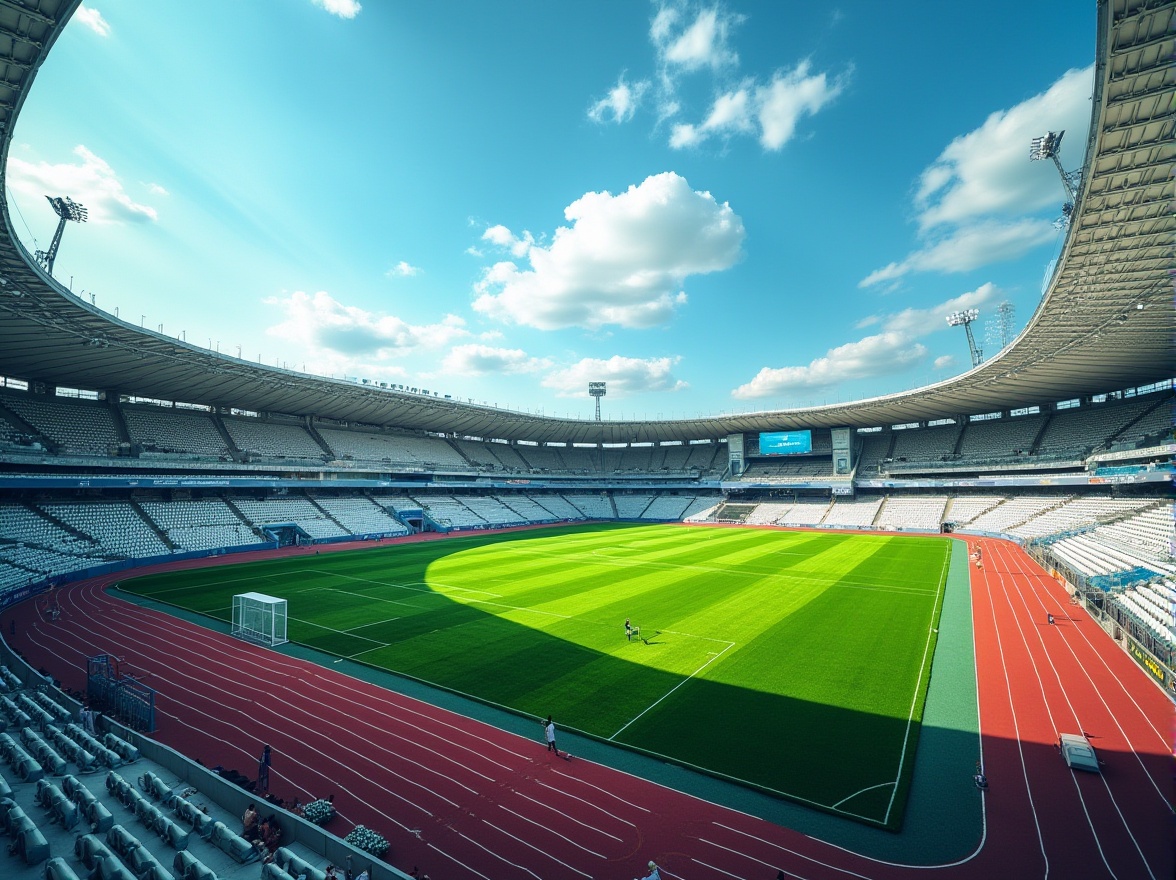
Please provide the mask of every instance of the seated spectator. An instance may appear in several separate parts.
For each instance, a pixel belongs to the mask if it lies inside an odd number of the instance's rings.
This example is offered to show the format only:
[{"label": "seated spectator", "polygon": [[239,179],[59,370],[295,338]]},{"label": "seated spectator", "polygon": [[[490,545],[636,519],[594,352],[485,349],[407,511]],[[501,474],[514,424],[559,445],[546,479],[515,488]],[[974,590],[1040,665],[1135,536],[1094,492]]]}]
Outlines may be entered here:
[{"label": "seated spectator", "polygon": [[259,814],[254,804],[250,802],[243,816],[243,828],[242,837],[247,841],[252,843],[260,837],[259,820]]}]

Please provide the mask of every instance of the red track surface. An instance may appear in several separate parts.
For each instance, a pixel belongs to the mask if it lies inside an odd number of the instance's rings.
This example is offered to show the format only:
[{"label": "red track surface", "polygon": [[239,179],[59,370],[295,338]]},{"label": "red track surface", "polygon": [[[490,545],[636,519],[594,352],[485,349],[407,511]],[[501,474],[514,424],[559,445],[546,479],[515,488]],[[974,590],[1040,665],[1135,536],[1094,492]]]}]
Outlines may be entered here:
[{"label": "red track surface", "polygon": [[[388,859],[405,871],[416,864],[436,878],[627,878],[643,874],[646,861],[655,858],[666,876],[694,880],[791,877],[813,880],[920,877],[949,878],[1169,878],[1173,877],[1172,703],[1084,612],[1070,605],[1064,591],[1017,547],[1004,541],[969,539],[984,550],[984,570],[971,572],[983,752],[988,780],[985,835],[970,856],[955,864],[920,868],[887,864],[588,761],[563,762],[544,751],[539,725],[532,741],[302,661],[288,658],[106,596],[112,575],[63,589],[61,619],[48,623],[32,600],[4,614],[4,632],[16,621],[15,645],[70,686],[84,689],[84,657],[114,653],[157,690],[158,738],[195,758],[251,772],[264,742],[274,746],[271,791],[303,799],[335,793],[342,826],[360,822],[383,833],[393,845]],[[1066,770],[1053,745],[1059,733],[1086,731],[1106,765],[1102,776]],[[1046,626],[1046,612],[1054,613],[1058,625]]]}]

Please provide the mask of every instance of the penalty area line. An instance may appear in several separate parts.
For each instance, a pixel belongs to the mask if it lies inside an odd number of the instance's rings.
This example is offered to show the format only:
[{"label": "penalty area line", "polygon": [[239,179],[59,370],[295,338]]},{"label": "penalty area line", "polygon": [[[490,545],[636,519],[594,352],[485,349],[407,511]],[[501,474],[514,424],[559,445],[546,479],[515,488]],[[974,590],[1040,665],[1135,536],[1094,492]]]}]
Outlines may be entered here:
[{"label": "penalty area line", "polygon": [[736,642],[728,642],[722,650],[712,656],[697,669],[634,717],[607,739],[611,742],[626,729],[670,696],[678,689],[687,683],[712,663],[720,658],[726,651],[735,646]]}]

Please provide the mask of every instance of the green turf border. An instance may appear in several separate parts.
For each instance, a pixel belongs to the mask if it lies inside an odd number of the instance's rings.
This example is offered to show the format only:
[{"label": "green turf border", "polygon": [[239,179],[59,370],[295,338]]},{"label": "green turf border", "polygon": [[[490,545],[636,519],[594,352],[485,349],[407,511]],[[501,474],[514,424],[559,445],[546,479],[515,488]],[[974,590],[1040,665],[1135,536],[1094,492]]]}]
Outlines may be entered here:
[{"label": "green turf border", "polygon": [[[805,806],[741,782],[728,781],[715,774],[701,772],[630,747],[565,730],[560,739],[574,754],[708,801],[730,807],[875,859],[923,866],[955,862],[970,856],[982,840],[984,825],[982,798],[972,781],[980,748],[969,568],[966,542],[951,538],[952,551],[939,622],[938,636],[902,829],[897,833]],[[273,650],[349,674],[356,678],[475,719],[542,744],[541,729],[533,717],[406,676],[290,642]],[[110,591],[128,602],[160,611],[222,633],[229,633],[229,623],[118,589],[116,584]]]}]

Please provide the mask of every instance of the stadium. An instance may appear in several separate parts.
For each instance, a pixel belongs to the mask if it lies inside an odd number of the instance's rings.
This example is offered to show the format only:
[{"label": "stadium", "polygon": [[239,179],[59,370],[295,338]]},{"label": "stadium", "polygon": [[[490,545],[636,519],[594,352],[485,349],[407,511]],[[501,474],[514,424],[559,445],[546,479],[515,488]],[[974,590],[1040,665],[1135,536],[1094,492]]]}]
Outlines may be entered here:
[{"label": "stadium", "polygon": [[[311,880],[369,878],[737,878],[1060,877],[1164,878],[1174,876],[1173,703],[1176,698],[1176,539],[1172,495],[1176,356],[1172,277],[1176,4],[1168,0],[1098,0],[1091,130],[1061,223],[1065,242],[1036,310],[1016,338],[960,375],[901,392],[809,407],[674,419],[600,419],[604,382],[593,388],[598,418],[565,418],[492,406],[394,382],[323,377],[231,356],[118,318],[52,274],[63,230],[86,213],[64,193],[48,193],[60,222],[51,246],[33,253],[19,240],[6,186],[0,249],[0,803],[8,877]],[[8,169],[16,121],[78,0],[3,0],[0,4],[2,159]],[[239,818],[256,801],[267,818],[263,834]],[[1033,145],[1037,158],[1055,158],[1052,132]]]}]

